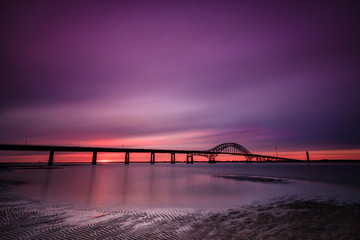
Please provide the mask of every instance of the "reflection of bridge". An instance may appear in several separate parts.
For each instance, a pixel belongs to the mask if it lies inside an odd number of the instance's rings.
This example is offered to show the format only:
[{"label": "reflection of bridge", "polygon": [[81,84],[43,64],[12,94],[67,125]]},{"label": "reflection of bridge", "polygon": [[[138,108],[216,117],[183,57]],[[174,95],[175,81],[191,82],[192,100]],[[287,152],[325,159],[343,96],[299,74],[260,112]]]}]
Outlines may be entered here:
[{"label": "reflection of bridge", "polygon": [[193,156],[195,155],[207,157],[209,159],[209,163],[215,163],[215,158],[220,154],[244,156],[247,162],[251,162],[254,158],[257,161],[294,161],[294,159],[254,154],[249,151],[244,147],[238,144],[234,143],[223,143],[211,149],[203,151],[191,150],[175,150],[153,149],[145,149],[123,148],[114,148],[92,147],[79,147],[57,146],[28,145],[16,145],[0,144],[0,150],[11,151],[50,151],[48,165],[53,165],[54,152],[93,152],[92,164],[96,164],[97,160],[97,152],[121,152],[125,153],[125,159],[124,163],[129,165],[130,161],[130,153],[150,153],[150,163],[153,164],[155,163],[155,153],[167,153],[171,154],[171,163],[175,163],[175,154],[187,154],[186,163],[193,163]]}]

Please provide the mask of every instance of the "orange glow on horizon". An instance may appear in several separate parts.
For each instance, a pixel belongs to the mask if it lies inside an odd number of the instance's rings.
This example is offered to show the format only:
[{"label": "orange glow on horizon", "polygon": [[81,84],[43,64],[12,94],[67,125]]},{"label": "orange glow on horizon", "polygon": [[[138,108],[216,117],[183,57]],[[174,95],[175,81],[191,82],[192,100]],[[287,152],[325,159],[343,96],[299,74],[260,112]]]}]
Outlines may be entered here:
[{"label": "orange glow on horizon", "polygon": [[[309,151],[310,160],[321,160],[325,159],[334,160],[360,160],[360,149],[344,149],[342,150],[319,150]],[[47,163],[49,158],[49,152],[3,152],[0,158],[0,162],[36,162]],[[91,162],[92,158],[92,153],[70,152],[55,152],[54,157],[54,163],[65,162]],[[99,152],[97,156],[97,163],[124,162],[125,153],[103,153]],[[281,151],[278,155],[280,157],[302,160],[306,160],[306,151],[286,151],[288,152]],[[150,162],[150,153],[130,153],[130,162]],[[216,161],[243,161],[246,159],[242,156],[221,154],[217,156]],[[170,162],[171,156],[169,153],[156,153],[156,162]],[[182,162],[186,161],[186,154],[176,154],[176,162]],[[198,156],[194,156],[194,161],[207,161],[207,157]],[[277,156],[272,152],[256,152],[256,154],[273,156]]]}]

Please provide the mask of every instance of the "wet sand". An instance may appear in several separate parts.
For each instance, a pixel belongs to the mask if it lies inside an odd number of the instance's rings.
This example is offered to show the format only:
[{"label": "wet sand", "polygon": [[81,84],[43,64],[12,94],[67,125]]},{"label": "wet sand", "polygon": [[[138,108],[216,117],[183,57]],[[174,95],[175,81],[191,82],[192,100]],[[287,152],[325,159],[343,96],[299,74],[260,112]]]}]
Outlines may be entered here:
[{"label": "wet sand", "polygon": [[290,181],[285,179],[269,177],[255,176],[250,176],[234,174],[231,175],[227,174],[223,174],[221,175],[214,175],[214,177],[215,177],[234,180],[239,181],[246,181],[255,182],[268,183],[283,184],[290,183]]},{"label": "wet sand", "polygon": [[279,199],[270,203],[259,205],[255,204],[237,208],[217,210],[191,209],[155,209],[133,210],[111,209],[77,208],[73,206],[61,205],[51,205],[47,203],[22,198],[11,192],[11,184],[26,184],[22,182],[2,182],[0,184],[0,239],[360,239],[360,203],[341,203],[332,201],[304,200],[293,198]]}]

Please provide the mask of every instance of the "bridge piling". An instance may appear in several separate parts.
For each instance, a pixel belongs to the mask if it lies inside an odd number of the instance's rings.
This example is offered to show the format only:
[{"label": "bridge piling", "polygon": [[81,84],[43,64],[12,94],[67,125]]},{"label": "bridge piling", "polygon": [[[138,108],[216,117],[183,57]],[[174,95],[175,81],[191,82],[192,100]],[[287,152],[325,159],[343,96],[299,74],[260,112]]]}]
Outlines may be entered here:
[{"label": "bridge piling", "polygon": [[151,164],[155,164],[155,153],[153,152],[151,152],[150,163]]},{"label": "bridge piling", "polygon": [[210,157],[209,159],[209,163],[216,163],[215,158],[216,157]]},{"label": "bridge piling", "polygon": [[125,159],[124,164],[129,164],[129,152],[127,152],[129,151],[125,152]]},{"label": "bridge piling", "polygon": [[97,157],[97,153],[95,150],[93,153],[92,161],[92,165],[96,165]]},{"label": "bridge piling", "polygon": [[187,164],[191,163],[192,165],[193,161],[193,155],[191,154],[187,154],[187,162],[186,160]]},{"label": "bridge piling", "polygon": [[175,164],[175,154],[173,151],[171,154],[171,164]]},{"label": "bridge piling", "polygon": [[49,157],[48,166],[52,166],[53,164],[54,150],[51,150],[50,153]]}]

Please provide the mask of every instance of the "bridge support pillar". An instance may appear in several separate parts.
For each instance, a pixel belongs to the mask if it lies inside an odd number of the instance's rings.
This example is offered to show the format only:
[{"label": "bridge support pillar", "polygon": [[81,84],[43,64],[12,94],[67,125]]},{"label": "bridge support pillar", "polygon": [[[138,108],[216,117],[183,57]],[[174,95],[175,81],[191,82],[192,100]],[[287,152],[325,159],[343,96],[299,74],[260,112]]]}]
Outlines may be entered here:
[{"label": "bridge support pillar", "polygon": [[49,157],[48,166],[52,166],[53,164],[54,150],[51,150],[50,153]]},{"label": "bridge support pillar", "polygon": [[208,162],[211,163],[216,163],[215,159],[216,157],[216,155],[210,155],[208,156],[207,156],[209,160]]},{"label": "bridge support pillar", "polygon": [[193,155],[191,154],[187,154],[187,161],[185,162],[190,163],[192,164],[193,162]]},{"label": "bridge support pillar", "polygon": [[155,164],[155,153],[153,152],[151,152],[150,164]]},{"label": "bridge support pillar", "polygon": [[129,164],[129,152],[125,152],[125,159],[124,164]]},{"label": "bridge support pillar", "polygon": [[93,153],[92,161],[92,165],[96,165],[97,159],[97,153],[95,150]]},{"label": "bridge support pillar", "polygon": [[210,157],[209,159],[209,163],[216,163],[215,158],[214,157]]},{"label": "bridge support pillar", "polygon": [[175,164],[175,154],[173,151],[171,154],[171,164]]}]

